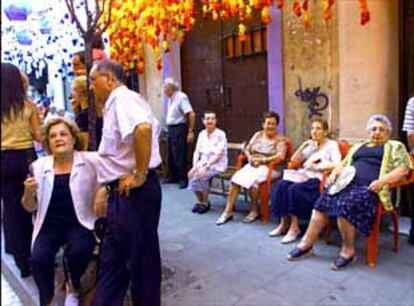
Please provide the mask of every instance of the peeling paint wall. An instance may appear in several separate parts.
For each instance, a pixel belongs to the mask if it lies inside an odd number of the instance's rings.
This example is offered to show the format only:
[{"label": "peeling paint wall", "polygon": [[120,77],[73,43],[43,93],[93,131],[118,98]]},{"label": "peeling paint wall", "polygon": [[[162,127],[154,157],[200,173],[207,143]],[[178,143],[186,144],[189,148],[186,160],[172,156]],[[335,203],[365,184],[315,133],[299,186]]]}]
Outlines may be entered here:
[{"label": "peeling paint wall", "polygon": [[[334,17],[326,23],[322,17],[322,1],[311,1],[309,11],[312,17],[310,28],[305,30],[301,19],[295,16],[292,9],[284,9],[283,14],[283,54],[284,66],[285,130],[287,135],[298,145],[310,136],[310,112],[308,108],[309,102],[304,102],[295,94],[299,94],[300,84],[304,94],[307,88],[317,96],[316,101],[320,106],[328,101],[328,107],[321,112],[323,118],[327,119],[334,131],[338,126],[338,56],[336,6],[332,7]],[[317,110],[319,105],[314,105]]]},{"label": "peeling paint wall", "polygon": [[145,62],[145,69],[144,76],[140,78],[140,88],[141,93],[147,100],[149,102],[156,117],[159,121],[161,123],[163,119],[163,102],[162,97],[163,93],[162,84],[163,83],[162,76],[162,71],[157,69],[156,61],[152,51],[148,46],[144,46]]},{"label": "peeling paint wall", "polygon": [[399,31],[398,18],[398,0],[369,0],[369,7],[372,19],[365,27],[359,26],[359,8],[357,0],[343,0],[338,3],[339,16],[340,78],[339,86],[340,104],[340,123],[341,137],[353,139],[366,138],[365,125],[370,115],[377,113],[384,113],[393,121],[394,131],[398,132],[398,111],[399,61],[398,35]]},{"label": "peeling paint wall", "polygon": [[[330,21],[325,22],[322,16],[322,1],[311,1],[309,8],[311,16],[310,29],[305,29],[302,22],[302,18],[297,18],[294,14],[292,9],[284,9],[283,14],[283,52],[285,83],[284,89],[285,105],[285,121],[286,133],[298,145],[310,136],[310,103],[315,103],[315,100],[306,102],[306,97],[315,96],[316,100],[315,110],[327,104],[326,110],[320,110],[321,116],[329,121],[332,130],[336,130],[338,126],[338,58],[336,6],[332,7],[333,17]],[[305,89],[310,89],[307,95]],[[317,115],[311,118],[318,118]]]}]

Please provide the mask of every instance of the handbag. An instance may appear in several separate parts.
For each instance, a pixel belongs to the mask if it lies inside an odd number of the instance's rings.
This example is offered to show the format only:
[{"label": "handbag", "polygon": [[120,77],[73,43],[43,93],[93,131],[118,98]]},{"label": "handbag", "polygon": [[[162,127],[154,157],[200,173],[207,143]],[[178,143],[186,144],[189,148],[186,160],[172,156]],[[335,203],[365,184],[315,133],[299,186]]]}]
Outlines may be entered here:
[{"label": "handbag", "polygon": [[329,195],[333,195],[339,192],[349,185],[352,181],[356,175],[356,171],[355,167],[351,166],[348,166],[343,168],[336,180],[332,185],[329,185],[329,181],[328,179],[327,186],[327,191]]}]

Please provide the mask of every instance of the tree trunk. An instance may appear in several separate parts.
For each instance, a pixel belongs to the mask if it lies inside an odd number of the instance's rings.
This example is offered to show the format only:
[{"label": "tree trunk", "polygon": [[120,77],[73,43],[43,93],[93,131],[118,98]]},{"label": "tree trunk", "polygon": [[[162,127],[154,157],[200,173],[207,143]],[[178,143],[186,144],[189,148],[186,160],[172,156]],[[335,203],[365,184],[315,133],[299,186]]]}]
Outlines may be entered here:
[{"label": "tree trunk", "polygon": [[85,51],[85,56],[86,68],[87,78],[88,100],[88,123],[89,139],[89,143],[88,150],[93,151],[97,150],[96,127],[96,122],[97,116],[96,112],[94,95],[90,89],[90,81],[89,76],[92,66],[93,62],[92,51],[92,42],[93,36],[90,37],[86,34],[84,39]]}]

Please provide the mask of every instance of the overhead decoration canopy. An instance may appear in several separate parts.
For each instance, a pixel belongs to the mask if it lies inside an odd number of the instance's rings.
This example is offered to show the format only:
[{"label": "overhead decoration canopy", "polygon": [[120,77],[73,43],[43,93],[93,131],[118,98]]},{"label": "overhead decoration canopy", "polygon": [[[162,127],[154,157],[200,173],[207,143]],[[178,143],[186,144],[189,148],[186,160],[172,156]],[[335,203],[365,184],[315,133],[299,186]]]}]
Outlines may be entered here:
[{"label": "overhead decoration canopy", "polygon": [[183,41],[185,33],[191,30],[195,21],[194,0],[189,0],[113,0],[111,22],[107,30],[109,34],[111,59],[112,58],[123,64],[126,69],[135,69],[141,74],[144,70],[144,43],[151,47],[155,55],[158,69],[161,69],[162,58],[162,51],[169,52],[169,45],[171,41]]},{"label": "overhead decoration canopy", "polygon": [[[162,68],[162,52],[168,52],[171,41],[183,42],[186,32],[190,31],[195,23],[196,13],[201,13],[204,18],[210,18],[217,20],[231,18],[238,18],[239,22],[238,30],[241,41],[245,40],[246,27],[245,22],[251,20],[253,11],[259,11],[263,25],[271,22],[270,11],[271,6],[275,5],[280,9],[292,9],[297,18],[302,18],[304,27],[308,28],[311,24],[312,17],[309,11],[309,7],[315,4],[315,1],[303,0],[197,0],[202,2],[202,12],[195,12],[194,0],[113,0],[111,23],[107,30],[110,38],[110,49],[111,57],[123,64],[128,70],[135,69],[139,74],[144,72],[144,44],[149,45],[155,55],[158,69]],[[323,18],[328,22],[333,16],[332,10],[335,0],[319,0],[323,6]],[[359,0],[361,25],[367,24],[370,19],[370,15],[367,4],[367,0]]]},{"label": "overhead decoration canopy", "polygon": [[[271,22],[270,10],[273,5],[284,10],[292,10],[297,17],[302,19],[305,29],[311,26],[312,19],[310,6],[323,4],[323,18],[328,22],[332,17],[335,0],[181,0],[111,0],[112,4],[111,22],[106,32],[109,36],[111,58],[117,60],[128,70],[135,70],[139,73],[144,73],[144,45],[150,46],[155,56],[157,68],[162,69],[162,53],[169,51],[171,43],[175,41],[182,43],[187,32],[191,31],[196,20],[196,16],[217,20],[235,18],[239,21],[238,30],[241,42],[246,38],[246,22],[252,19],[253,12],[259,12],[262,23],[266,25]],[[36,6],[32,6],[32,0],[2,0],[2,13],[3,17],[2,30],[3,49],[2,54],[3,59],[18,62],[27,71],[33,68],[37,71],[41,71],[43,61],[51,60],[55,57],[56,53],[63,54],[62,71],[70,70],[70,54],[84,48],[77,29],[66,10],[61,9],[65,7],[62,0],[55,0],[54,3],[43,1],[36,2]],[[359,0],[361,25],[367,24],[370,19],[370,15],[367,4],[368,0]],[[76,10],[83,13],[84,0],[73,0],[76,5]],[[200,1],[202,9],[196,12],[195,1]]]}]

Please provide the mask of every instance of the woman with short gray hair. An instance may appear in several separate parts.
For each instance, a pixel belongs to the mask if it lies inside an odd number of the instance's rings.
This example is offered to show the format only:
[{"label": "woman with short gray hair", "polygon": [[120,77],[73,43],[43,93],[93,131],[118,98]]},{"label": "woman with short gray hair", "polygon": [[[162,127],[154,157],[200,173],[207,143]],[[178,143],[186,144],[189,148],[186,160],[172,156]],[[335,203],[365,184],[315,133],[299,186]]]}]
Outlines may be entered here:
[{"label": "woman with short gray hair", "polygon": [[336,270],[344,269],[356,260],[354,242],[357,231],[367,237],[371,234],[376,212],[376,207],[378,200],[382,202],[386,211],[393,208],[388,186],[399,181],[408,175],[409,171],[413,166],[403,143],[395,140],[389,140],[391,129],[390,119],[383,115],[374,115],[367,121],[367,127],[370,139],[359,144],[354,145],[341,164],[334,169],[329,179],[331,186],[346,167],[353,166],[355,170],[355,176],[348,185],[336,193],[325,191],[315,203],[309,227],[301,241],[286,257],[290,260],[297,260],[313,253],[313,246],[324,227],[328,224],[329,218],[336,217],[338,225],[342,238],[342,249],[330,268]]}]

